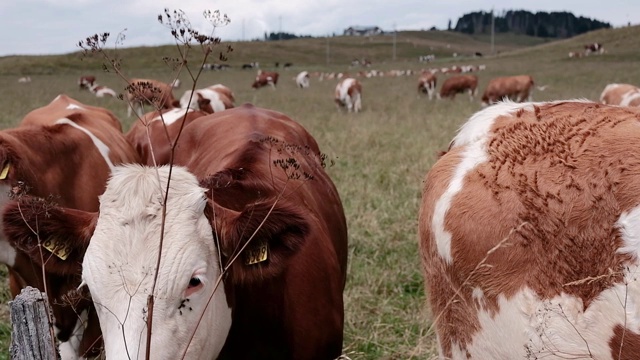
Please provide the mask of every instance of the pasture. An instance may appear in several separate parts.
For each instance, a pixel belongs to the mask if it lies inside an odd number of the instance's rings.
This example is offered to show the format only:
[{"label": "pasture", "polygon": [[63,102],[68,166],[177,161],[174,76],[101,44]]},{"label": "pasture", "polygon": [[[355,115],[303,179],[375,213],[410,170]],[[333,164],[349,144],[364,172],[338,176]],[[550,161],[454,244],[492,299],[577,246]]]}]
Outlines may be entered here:
[{"label": "pasture", "polygon": [[[410,34],[403,34],[396,62],[390,60],[390,37],[370,41],[347,39],[337,47],[332,63],[326,64],[322,39],[314,39],[318,48],[312,51],[299,43],[276,42],[272,43],[236,43],[228,59],[233,64],[254,60],[260,61],[263,69],[273,71],[273,62],[287,58],[295,64],[291,69],[281,70],[277,90],[251,88],[256,70],[240,70],[237,65],[229,71],[203,72],[197,83],[201,87],[221,82],[235,91],[236,105],[247,102],[284,113],[303,124],[316,139],[331,163],[327,170],[340,192],[347,218],[349,233],[349,269],[345,293],[345,330],[344,353],[352,359],[429,359],[437,357],[435,339],[425,297],[418,250],[417,219],[423,177],[437,158],[438,151],[444,150],[460,125],[480,107],[480,96],[491,77],[524,74],[532,75],[537,85],[547,85],[545,92],[533,91],[535,101],[580,98],[596,100],[607,83],[618,82],[640,84],[640,54],[637,50],[639,27],[591,32],[572,39],[535,45],[541,42],[519,43],[512,39],[505,39],[499,56],[479,58],[448,58],[445,43],[453,43],[462,53],[481,50],[488,54],[488,39],[477,39],[457,34],[434,34],[448,39],[426,39]],[[96,97],[87,91],[78,89],[77,78],[88,73],[97,75],[97,82],[121,92],[126,84],[114,74],[102,72],[98,59],[84,62],[70,55],[61,60],[50,57],[0,58],[0,127],[5,128],[16,125],[27,112],[48,103],[62,92],[82,102],[111,109],[121,120],[127,130],[134,119],[126,117],[126,103],[117,99]],[[363,112],[356,114],[338,112],[333,102],[333,92],[337,81],[312,78],[310,88],[303,90],[296,88],[294,78],[299,71],[344,71],[354,74],[362,68],[348,68],[349,60],[361,57],[364,51],[373,61],[372,70],[418,69],[453,65],[486,64],[487,70],[476,73],[479,78],[478,95],[472,103],[465,94],[459,94],[454,101],[430,101],[416,92],[418,76],[359,78],[363,86]],[[157,49],[133,49],[128,53],[143,57],[123,63],[123,73],[127,76],[171,80],[171,71],[162,62],[161,56],[176,56],[172,47]],[[9,331],[7,303],[9,298],[3,271],[0,316],[0,359],[8,358]],[[568,59],[568,52],[582,49],[582,45],[594,41],[603,43],[607,53],[578,59]],[[433,52],[440,54],[435,64],[418,63],[417,56]],[[180,77],[183,85],[173,93],[178,97],[191,85],[184,72]],[[30,74],[32,83],[18,84],[17,77]],[[28,72],[28,63],[36,69],[54,70]],[[438,89],[446,75],[438,74]],[[20,67],[19,72],[9,69],[12,63]],[[252,55],[245,45],[256,50]],[[428,46],[435,46],[438,51],[430,51]]]}]

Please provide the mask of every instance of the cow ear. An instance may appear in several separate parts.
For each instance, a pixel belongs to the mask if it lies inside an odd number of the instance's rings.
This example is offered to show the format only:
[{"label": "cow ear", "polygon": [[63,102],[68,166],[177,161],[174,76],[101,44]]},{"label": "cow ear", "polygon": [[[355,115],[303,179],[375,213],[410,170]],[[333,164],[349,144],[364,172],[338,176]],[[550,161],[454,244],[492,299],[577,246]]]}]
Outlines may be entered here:
[{"label": "cow ear", "polygon": [[210,200],[207,211],[210,217],[214,234],[218,241],[222,255],[222,265],[228,269],[228,275],[233,284],[246,284],[261,281],[279,276],[287,266],[289,260],[301,247],[309,232],[309,225],[302,212],[291,204],[287,204],[283,199],[271,201],[254,203],[246,207],[241,211],[235,211],[221,206]]},{"label": "cow ear", "polygon": [[40,198],[24,197],[17,201],[11,201],[6,205],[3,215],[4,232],[13,247],[23,252],[35,263],[40,266],[45,265],[46,271],[60,275],[80,272],[83,258],[96,225],[97,219],[97,214],[73,209],[54,206],[45,199]]}]

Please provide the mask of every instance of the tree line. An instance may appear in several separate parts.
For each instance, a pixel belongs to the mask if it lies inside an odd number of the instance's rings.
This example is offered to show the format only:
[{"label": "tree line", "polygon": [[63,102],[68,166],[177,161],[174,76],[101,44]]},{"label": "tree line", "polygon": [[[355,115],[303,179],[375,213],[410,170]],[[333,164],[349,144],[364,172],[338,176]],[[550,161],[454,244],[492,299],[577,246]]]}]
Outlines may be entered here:
[{"label": "tree line", "polygon": [[[583,17],[577,17],[569,12],[538,12],[534,13],[522,10],[509,10],[496,15],[494,20],[496,33],[513,33],[546,38],[567,38],[581,34],[586,32],[603,28],[612,28],[609,23]],[[456,25],[452,30],[468,34],[490,34],[492,23],[492,13],[480,11],[466,14],[459,18]]]}]

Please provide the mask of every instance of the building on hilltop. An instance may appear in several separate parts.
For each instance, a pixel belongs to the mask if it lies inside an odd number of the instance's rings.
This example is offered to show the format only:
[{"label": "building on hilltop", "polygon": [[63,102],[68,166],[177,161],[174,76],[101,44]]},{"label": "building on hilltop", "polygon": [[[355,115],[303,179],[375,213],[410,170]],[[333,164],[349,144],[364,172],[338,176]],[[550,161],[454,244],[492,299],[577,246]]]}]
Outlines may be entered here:
[{"label": "building on hilltop", "polygon": [[379,35],[384,33],[382,29],[377,26],[352,26],[344,30],[343,35],[348,36],[366,36]]}]

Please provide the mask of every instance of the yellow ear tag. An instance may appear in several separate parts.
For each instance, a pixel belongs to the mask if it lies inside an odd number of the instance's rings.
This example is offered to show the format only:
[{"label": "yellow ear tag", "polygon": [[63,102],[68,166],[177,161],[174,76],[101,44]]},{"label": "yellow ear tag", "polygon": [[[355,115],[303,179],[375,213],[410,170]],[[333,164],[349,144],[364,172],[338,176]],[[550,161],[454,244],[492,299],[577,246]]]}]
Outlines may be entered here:
[{"label": "yellow ear tag", "polygon": [[10,163],[7,163],[0,173],[0,180],[3,180],[7,178],[8,173],[10,169]]},{"label": "yellow ear tag", "polygon": [[265,241],[260,241],[253,246],[249,247],[245,250],[245,265],[251,265],[266,261],[268,258],[268,243]]},{"label": "yellow ear tag", "polygon": [[43,247],[62,260],[66,260],[72,249],[69,244],[63,244],[55,240],[56,239],[48,238],[42,245]]}]

